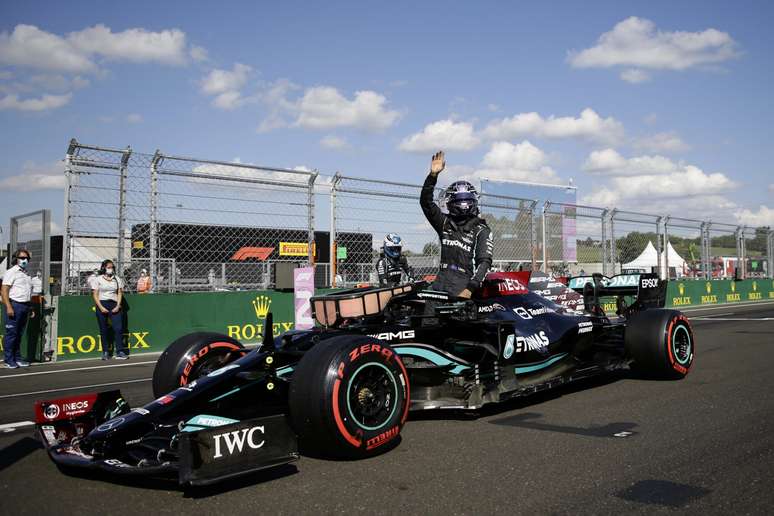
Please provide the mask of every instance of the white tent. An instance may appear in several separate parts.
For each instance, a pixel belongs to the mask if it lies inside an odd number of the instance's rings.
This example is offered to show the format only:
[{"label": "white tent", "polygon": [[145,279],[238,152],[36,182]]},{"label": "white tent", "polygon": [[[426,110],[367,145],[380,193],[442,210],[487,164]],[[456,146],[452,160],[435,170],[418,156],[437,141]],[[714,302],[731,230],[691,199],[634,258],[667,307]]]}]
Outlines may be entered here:
[{"label": "white tent", "polygon": [[[631,261],[622,265],[622,269],[637,270],[648,272],[659,266],[658,259],[658,252],[650,240],[646,247],[638,257]],[[668,260],[668,265],[670,269],[674,269],[678,277],[685,275],[686,261],[680,256],[669,241],[667,248],[666,257]],[[660,265],[662,277],[666,277],[666,269],[667,261],[662,251]]]},{"label": "white tent", "polygon": [[[678,277],[685,273],[685,266],[686,262],[675,250],[670,241],[667,247],[667,251],[668,265],[670,269],[673,268],[677,271]],[[662,258],[662,267],[665,267],[666,263]]]},{"label": "white tent", "polygon": [[649,241],[646,247],[638,257],[631,261],[622,265],[622,269],[629,269],[640,270],[650,272],[653,267],[658,267],[658,253],[652,242]]}]

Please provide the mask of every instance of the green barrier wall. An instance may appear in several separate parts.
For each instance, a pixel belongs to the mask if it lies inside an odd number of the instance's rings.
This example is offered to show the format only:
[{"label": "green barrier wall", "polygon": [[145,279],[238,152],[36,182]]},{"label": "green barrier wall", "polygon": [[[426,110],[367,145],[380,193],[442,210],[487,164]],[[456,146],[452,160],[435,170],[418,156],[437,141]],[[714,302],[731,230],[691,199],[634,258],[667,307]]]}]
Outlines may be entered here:
[{"label": "green barrier wall", "polygon": [[[293,293],[266,291],[246,292],[134,295],[125,295],[125,331],[124,338],[133,352],[160,352],[181,335],[196,331],[212,331],[227,334],[245,343],[254,343],[260,341],[267,312],[273,312],[275,336],[294,327]],[[58,335],[56,344],[57,360],[68,360],[101,356],[101,344],[93,302],[91,296],[61,296],[58,301]]]},{"label": "green barrier wall", "polygon": [[670,281],[667,288],[667,296],[666,303],[667,307],[681,308],[692,306],[708,306],[720,304],[770,300],[774,300],[774,280],[768,279],[738,281],[728,280],[696,280]]}]

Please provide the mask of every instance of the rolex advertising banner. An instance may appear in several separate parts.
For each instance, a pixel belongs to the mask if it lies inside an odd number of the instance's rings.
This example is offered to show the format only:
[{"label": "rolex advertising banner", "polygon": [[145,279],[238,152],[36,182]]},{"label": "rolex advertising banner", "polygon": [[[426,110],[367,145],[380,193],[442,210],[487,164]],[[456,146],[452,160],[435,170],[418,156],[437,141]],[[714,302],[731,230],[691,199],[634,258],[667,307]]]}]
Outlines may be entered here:
[{"label": "rolex advertising banner", "polygon": [[692,306],[705,306],[718,304],[747,302],[767,300],[774,300],[774,280],[768,279],[750,279],[741,281],[725,280],[686,280],[669,282],[667,292],[667,307],[678,308]]},{"label": "rolex advertising banner", "polygon": [[[260,342],[265,318],[270,310],[273,314],[273,331],[275,336],[294,328],[293,294],[273,291],[251,291],[247,292],[224,292],[180,294],[126,295],[124,299],[125,332],[123,336],[132,353],[162,351],[173,341],[184,334],[199,331],[211,331],[226,334],[246,344]],[[55,345],[58,360],[97,357],[101,354],[101,341],[91,296],[61,296],[58,302],[58,333]]]}]

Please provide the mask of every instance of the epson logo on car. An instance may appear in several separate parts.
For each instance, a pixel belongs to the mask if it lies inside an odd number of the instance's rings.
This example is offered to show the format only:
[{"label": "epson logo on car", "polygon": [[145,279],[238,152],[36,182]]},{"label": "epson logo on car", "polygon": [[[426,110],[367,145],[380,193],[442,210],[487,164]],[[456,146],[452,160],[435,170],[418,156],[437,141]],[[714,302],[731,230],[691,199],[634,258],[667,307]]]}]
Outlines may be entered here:
[{"label": "epson logo on car", "polygon": [[[229,456],[235,453],[241,453],[246,445],[251,449],[258,449],[264,446],[265,442],[263,438],[265,434],[265,427],[262,425],[220,434],[215,434],[213,437],[215,444],[215,452],[213,458],[216,459],[223,457],[223,451],[221,445],[221,440],[225,443],[226,453]],[[258,438],[262,438],[260,442],[256,442]],[[256,437],[257,432],[260,436]]]},{"label": "epson logo on car", "polygon": [[645,289],[648,288],[654,288],[658,286],[658,281],[660,281],[656,278],[646,278],[641,280],[641,288]]},{"label": "epson logo on car", "polygon": [[376,334],[368,335],[377,339],[387,341],[409,339],[415,338],[415,330],[404,330],[406,331],[394,332],[387,332]]}]

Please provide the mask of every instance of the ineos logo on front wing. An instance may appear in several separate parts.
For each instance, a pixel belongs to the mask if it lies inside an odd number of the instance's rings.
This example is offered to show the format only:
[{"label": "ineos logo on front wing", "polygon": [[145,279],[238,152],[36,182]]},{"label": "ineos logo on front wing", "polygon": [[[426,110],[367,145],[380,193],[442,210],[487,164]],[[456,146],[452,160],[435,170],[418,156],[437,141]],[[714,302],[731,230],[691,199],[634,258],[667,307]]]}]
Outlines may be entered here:
[{"label": "ineos logo on front wing", "polygon": [[216,459],[223,457],[223,451],[221,447],[221,440],[225,443],[226,455],[230,456],[236,453],[242,453],[246,443],[250,449],[258,449],[264,446],[265,440],[256,443],[255,433],[259,431],[262,437],[265,433],[265,427],[262,425],[220,434],[215,434],[213,438],[215,442],[215,452],[213,458]]}]

